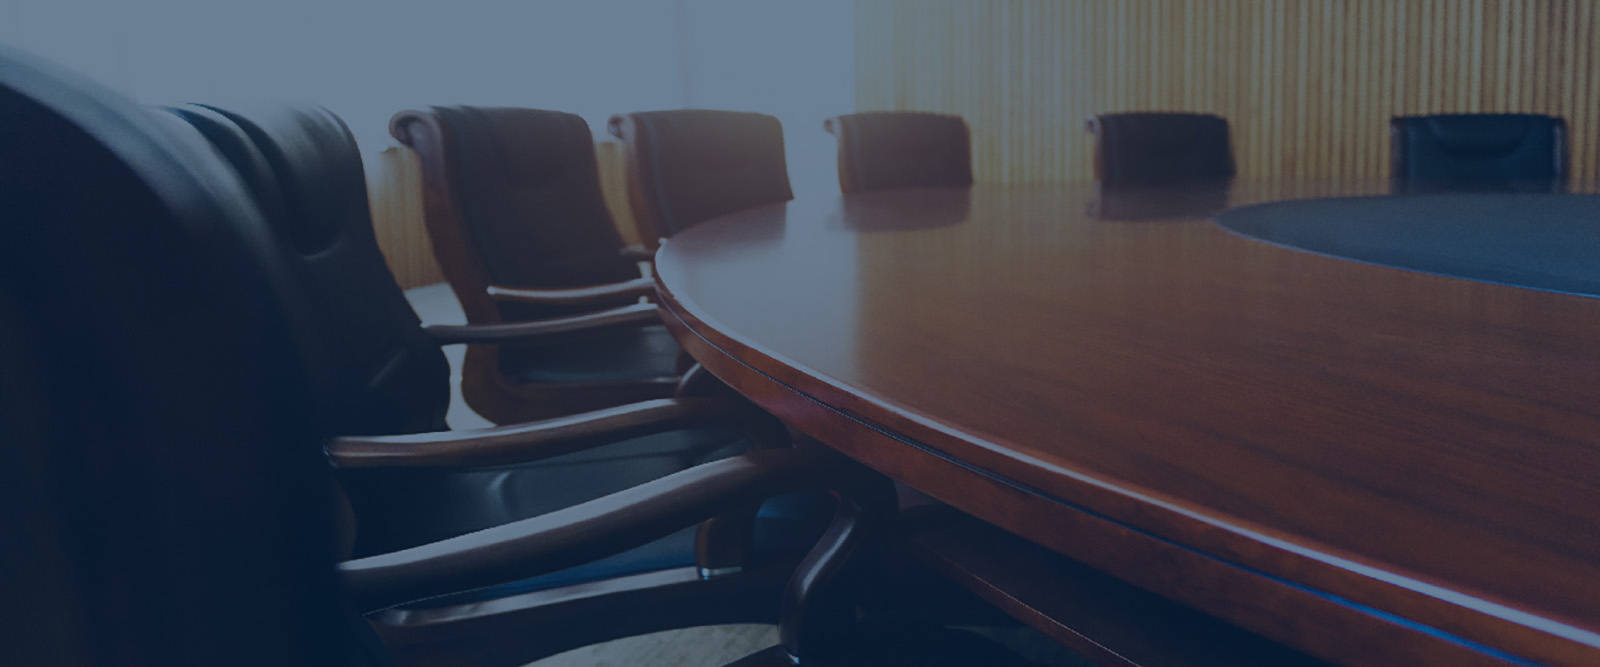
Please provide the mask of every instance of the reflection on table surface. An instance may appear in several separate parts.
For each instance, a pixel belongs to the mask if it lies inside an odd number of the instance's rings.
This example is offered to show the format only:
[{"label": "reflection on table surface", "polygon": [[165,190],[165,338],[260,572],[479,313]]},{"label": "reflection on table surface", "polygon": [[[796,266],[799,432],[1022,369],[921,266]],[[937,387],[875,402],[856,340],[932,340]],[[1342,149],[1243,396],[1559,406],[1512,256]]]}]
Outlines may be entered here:
[{"label": "reflection on table surface", "polygon": [[754,349],[740,359],[825,402],[849,402],[852,412],[927,449],[1065,504],[1268,575],[1556,662],[1600,642],[1600,355],[1593,354],[1600,300],[1382,267],[1292,250],[1232,234],[1206,219],[1219,208],[1288,199],[1385,195],[1388,183],[1236,183],[1224,191],[1105,192],[1090,184],[973,187],[970,191],[903,190],[793,203],[735,214],[674,237],[657,262],[671,305],[703,321],[710,332]]}]

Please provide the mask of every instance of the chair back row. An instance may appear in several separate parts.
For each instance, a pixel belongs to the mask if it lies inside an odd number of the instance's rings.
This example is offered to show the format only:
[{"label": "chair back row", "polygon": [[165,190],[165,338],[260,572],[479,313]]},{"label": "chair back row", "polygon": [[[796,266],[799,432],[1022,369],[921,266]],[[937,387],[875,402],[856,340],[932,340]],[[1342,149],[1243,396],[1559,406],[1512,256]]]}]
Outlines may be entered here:
[{"label": "chair back row", "polygon": [[[427,340],[384,265],[372,235],[360,154],[344,123],[317,107],[265,107],[241,114],[197,105],[167,110],[144,108],[76,75],[0,47],[0,212],[0,444],[0,481],[9,511],[0,514],[0,561],[16,572],[1,599],[0,653],[16,664],[379,666],[389,662],[370,625],[352,610],[334,564],[341,551],[336,510],[341,489],[354,504],[362,534],[412,531],[466,514],[461,507],[429,507],[427,488],[409,483],[416,507],[391,511],[393,526],[375,525],[351,476],[336,481],[322,449],[332,435],[413,432],[437,425],[446,377],[438,347]],[[544,489],[524,484],[509,494],[537,495]],[[628,464],[609,455],[600,463],[619,468]],[[575,478],[570,465],[553,473]]]},{"label": "chair back row", "polygon": [[[540,304],[492,298],[494,288],[543,290],[616,284],[639,277],[605,202],[591,133],[582,117],[554,111],[452,106],[400,112],[391,120],[390,133],[420,156],[426,224],[436,256],[471,324],[490,324],[571,314],[596,307]],[[674,110],[617,115],[607,129],[623,142],[627,158],[626,184],[635,223],[647,248],[697,223],[744,209],[792,200],[781,124],[764,114],[705,110]],[[1567,176],[1564,127],[1560,120],[1541,116],[1482,115],[1394,119],[1394,190],[1399,193],[1451,188],[1534,190],[1560,189]],[[674,346],[652,344],[654,332],[644,332],[595,348],[621,361],[610,365],[634,374],[599,382],[597,376],[565,374],[561,383],[548,380],[551,357],[590,359],[586,351],[476,346],[469,350],[460,386],[469,406],[501,424],[653,397],[669,384],[649,382]],[[839,182],[845,194],[906,187],[965,186],[973,183],[970,130],[961,117],[917,112],[865,112],[830,118],[823,127],[836,136]],[[1134,111],[1090,117],[1096,179],[1107,193],[1117,188],[1178,184],[1225,184],[1237,174],[1228,120],[1217,115]],[[1109,216],[1114,208],[1106,197],[1095,214]]]},{"label": "chair back row", "polygon": [[[436,181],[461,192],[457,215],[473,217],[472,239],[440,239],[444,253],[468,243],[479,247],[491,283],[561,287],[562,282],[603,283],[624,272],[612,260],[621,244],[608,222],[587,128],[579,117],[547,111],[448,107],[398,114],[390,126],[394,135],[424,153],[431,150],[427,136],[454,135],[456,178]],[[649,246],[698,222],[735,211],[792,199],[779,120],[763,114],[705,110],[677,110],[614,115],[607,128],[626,145],[629,200],[642,237]],[[1532,190],[1561,188],[1568,176],[1565,125],[1560,118],[1526,114],[1466,114],[1393,118],[1392,173],[1397,192],[1449,188]],[[864,112],[827,119],[823,127],[837,137],[839,184],[845,194],[893,188],[972,184],[970,131],[961,117],[919,112]],[[1208,113],[1128,112],[1090,116],[1095,180],[1110,186],[1221,182],[1237,173],[1228,120]],[[527,275],[534,265],[561,267],[568,258],[604,275]],[[527,225],[526,211],[547,211],[573,223],[557,225]],[[531,249],[521,255],[550,261],[510,261],[496,257],[495,246]],[[536,242],[519,236],[544,235]]]},{"label": "chair back row", "polygon": [[[1445,190],[1551,191],[1564,189],[1568,176],[1565,124],[1561,118],[1528,114],[1454,114],[1446,115],[1398,117],[1391,120],[1391,180],[1396,194]],[[1236,172],[1227,119],[1210,114],[1135,112],[1091,116],[1086,129],[1094,135],[1094,171],[1096,180],[1110,186],[1218,182],[1232,178]]]},{"label": "chair back row", "polygon": [[1395,192],[1423,192],[1441,190],[1481,189],[1520,191],[1547,191],[1563,189],[1569,177],[1566,127],[1563,118],[1530,114],[1448,114],[1444,115],[1395,117],[1391,122],[1391,177]]}]

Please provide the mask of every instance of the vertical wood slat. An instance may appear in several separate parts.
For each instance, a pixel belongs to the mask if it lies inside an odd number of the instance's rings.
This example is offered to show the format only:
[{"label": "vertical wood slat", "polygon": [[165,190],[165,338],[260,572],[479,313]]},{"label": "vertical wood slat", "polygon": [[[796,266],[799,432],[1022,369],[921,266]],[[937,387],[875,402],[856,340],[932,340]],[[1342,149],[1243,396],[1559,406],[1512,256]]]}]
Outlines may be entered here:
[{"label": "vertical wood slat", "polygon": [[445,279],[432,253],[432,248],[424,223],[420,165],[416,154],[408,148],[392,147],[379,152],[367,165],[368,195],[377,243],[397,283],[404,289],[441,282]]},{"label": "vertical wood slat", "polygon": [[1086,179],[1092,175],[1088,137],[1080,130],[1083,118],[1092,113],[1141,109],[1202,111],[1223,115],[1232,122],[1240,171],[1245,177],[1380,178],[1388,174],[1388,118],[1395,115],[1450,112],[1528,112],[1567,118],[1575,178],[1600,178],[1600,57],[1593,45],[1600,36],[1600,0],[1195,0],[1007,0],[1003,2],[860,0],[857,6],[856,90],[858,110],[917,109],[964,115],[973,129],[975,178],[985,182],[1029,182]]}]

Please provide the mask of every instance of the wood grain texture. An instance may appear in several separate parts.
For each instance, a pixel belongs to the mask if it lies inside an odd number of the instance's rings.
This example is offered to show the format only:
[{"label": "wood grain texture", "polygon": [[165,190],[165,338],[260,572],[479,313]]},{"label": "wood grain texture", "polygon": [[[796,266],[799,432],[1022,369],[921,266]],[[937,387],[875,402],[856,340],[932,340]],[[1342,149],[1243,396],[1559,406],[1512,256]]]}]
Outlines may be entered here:
[{"label": "wood grain texture", "polygon": [[[1251,241],[1180,212],[1161,220],[1122,221],[1088,218],[1096,193],[1086,184],[882,192],[757,209],[722,218],[673,238],[656,259],[669,326],[708,369],[787,422],[936,498],[1106,572],[1340,664],[1502,664],[1513,655],[1549,664],[1582,665],[1600,661],[1600,482],[1600,365],[1592,353],[1600,300],[1442,277],[1328,258]],[[1382,180],[1349,183],[1235,184],[1227,204],[1386,191]]]},{"label": "wood grain texture", "polygon": [[416,154],[408,148],[392,147],[368,157],[366,164],[369,198],[375,234],[380,248],[401,290],[445,281],[444,276],[434,256],[424,221],[420,166]]},{"label": "wood grain texture", "polygon": [[628,196],[626,171],[627,167],[625,149],[622,143],[608,137],[602,137],[603,133],[598,133],[595,145],[602,190],[613,221],[625,244],[636,245],[641,243]]},{"label": "wood grain texture", "polygon": [[950,0],[862,0],[856,10],[856,110],[917,110],[964,115],[973,130],[974,177],[980,182],[1057,182],[1091,177],[1090,142],[1079,124],[1092,113],[1158,109],[1215,113],[1231,120],[1240,172],[1244,177],[1379,178],[1388,171],[1387,121],[1390,116],[1454,112],[1527,112],[1564,116],[1569,123],[1575,180],[1600,178],[1600,13],[1592,0],[1096,0],[961,2]]}]

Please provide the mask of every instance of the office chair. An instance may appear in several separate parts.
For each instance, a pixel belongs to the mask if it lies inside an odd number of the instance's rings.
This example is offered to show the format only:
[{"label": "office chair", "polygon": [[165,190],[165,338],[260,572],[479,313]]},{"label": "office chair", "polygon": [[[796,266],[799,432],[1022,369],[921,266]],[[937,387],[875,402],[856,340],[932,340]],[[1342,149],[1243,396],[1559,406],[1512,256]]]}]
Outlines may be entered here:
[{"label": "office chair", "polygon": [[1565,120],[1558,117],[1529,114],[1442,114],[1391,118],[1390,126],[1391,146],[1391,186],[1395,193],[1461,191],[1564,192],[1569,173]]},{"label": "office chair", "polygon": [[[539,422],[470,431],[446,431],[441,417],[449,398],[439,344],[569,336],[599,326],[657,316],[649,304],[519,324],[421,327],[384,266],[373,239],[358,149],[342,122],[320,108],[270,107],[243,113],[190,105],[175,111],[231,162],[263,208],[266,236],[255,259],[272,279],[275,312],[292,344],[292,363],[308,376],[307,407],[333,441],[328,448],[354,515],[353,555],[368,556],[408,548],[553,512],[751,448],[775,448],[787,442],[782,425],[736,396],[692,397],[693,378],[686,380],[684,395]],[[813,495],[780,498],[764,506],[735,507],[697,532],[690,529],[574,569],[427,602],[430,620],[420,623],[415,608],[393,614],[395,631],[420,644],[430,637],[458,642],[471,628],[499,629],[504,614],[548,613],[536,604],[486,614],[480,602],[637,575],[665,576],[610,591],[613,605],[640,599],[640,623],[732,622],[770,617],[769,607],[751,603],[775,596],[793,562],[826,523],[829,499]],[[626,624],[596,624],[585,632],[625,632]],[[683,585],[689,578],[737,580],[696,587]],[[703,596],[730,597],[714,610],[698,603]],[[660,607],[696,607],[692,612],[660,613]],[[576,642],[581,632],[559,637]]]},{"label": "office chair", "polygon": [[845,194],[884,189],[933,186],[966,186],[972,183],[969,130],[962,117],[919,112],[866,112],[838,116],[824,121],[824,129],[836,136],[838,147],[838,168],[841,191]]},{"label": "office chair", "polygon": [[[305,405],[306,376],[287,371],[272,302],[273,280],[254,259],[267,239],[252,194],[218,157],[154,115],[64,72],[0,49],[0,107],[9,123],[0,136],[0,168],[9,185],[0,194],[0,320],[0,431],[5,441],[1,561],[14,569],[0,603],[8,622],[0,630],[0,653],[17,664],[211,665],[416,665],[415,656],[390,652],[356,611],[525,576],[643,541],[773,491],[830,483],[851,500],[798,586],[810,596],[791,605],[791,645],[812,625],[808,609],[832,609],[824,588],[849,570],[851,559],[827,555],[868,550],[885,517],[884,484],[823,450],[766,450],[722,461],[569,511],[415,549],[336,564],[335,489],[320,445],[325,435]],[[501,655],[467,664],[521,664]],[[513,635],[539,634],[541,627],[519,627]]]},{"label": "office chair", "polygon": [[381,664],[354,659],[362,651],[358,625],[346,616],[333,567],[332,494],[309,430],[268,416],[275,389],[263,354],[269,345],[255,285],[241,269],[243,250],[213,248],[212,237],[226,233],[226,217],[251,202],[239,184],[205,167],[227,168],[193,146],[166,144],[171,132],[149,113],[52,66],[0,47],[0,181],[0,352],[6,372],[0,373],[0,477],[7,510],[0,514],[0,559],[10,570],[0,602],[0,652],[9,664],[194,665],[226,663],[245,665]]},{"label": "office chair", "polygon": [[764,114],[710,110],[672,110],[613,115],[607,129],[625,144],[629,195],[639,235],[651,249],[661,240],[700,222],[743,209],[792,200],[781,125],[777,119]]},{"label": "office chair", "polygon": [[[421,164],[425,223],[437,258],[471,325],[494,324],[572,315],[629,305],[654,296],[654,282],[639,275],[640,248],[625,248],[602,195],[592,136],[580,116],[532,109],[451,106],[402,111],[390,120],[390,134],[416,152]],[[688,364],[677,343],[660,323],[644,320],[634,326],[618,327],[534,345],[470,345],[462,372],[462,394],[473,411],[501,425],[671,396]]]},{"label": "office chair", "polygon": [[1086,122],[1086,130],[1094,135],[1094,172],[1096,181],[1111,186],[1146,185],[1166,185],[1228,181],[1236,174],[1228,123],[1224,118],[1208,114],[1161,112],[1126,112],[1092,115]]},{"label": "office chair", "polygon": [[[536,575],[649,541],[702,518],[779,493],[817,486],[833,487],[842,500],[837,518],[804,563],[785,599],[782,657],[806,665],[838,654],[842,583],[857,577],[859,556],[871,553],[893,507],[886,481],[819,448],[763,450],[715,462],[595,502],[416,548],[336,564],[335,488],[326,463],[428,465],[504,451],[506,442],[462,441],[449,446],[375,452],[364,439],[327,441],[326,421],[311,405],[320,379],[295,362],[294,323],[276,312],[292,272],[278,271],[279,243],[313,244],[328,237],[315,219],[290,232],[269,229],[256,202],[263,192],[242,183],[214,150],[174,117],[144,111],[99,86],[0,47],[0,111],[9,121],[0,135],[0,212],[0,351],[8,371],[0,376],[0,434],[4,435],[5,542],[0,555],[21,576],[8,579],[0,653],[23,664],[298,665],[380,665],[417,660],[390,653],[355,612]],[[320,186],[292,176],[279,182],[286,191]],[[279,140],[318,138],[312,124]],[[474,664],[509,664],[505,655]]]}]

